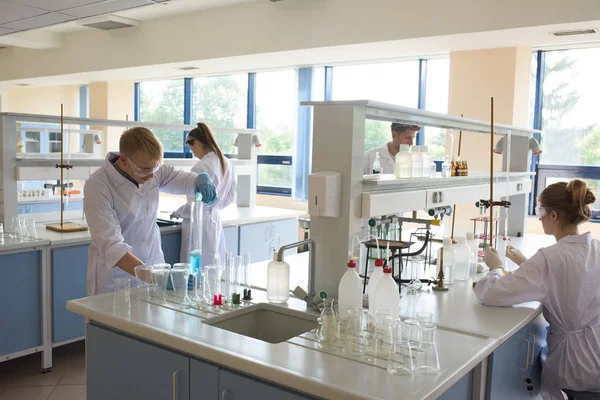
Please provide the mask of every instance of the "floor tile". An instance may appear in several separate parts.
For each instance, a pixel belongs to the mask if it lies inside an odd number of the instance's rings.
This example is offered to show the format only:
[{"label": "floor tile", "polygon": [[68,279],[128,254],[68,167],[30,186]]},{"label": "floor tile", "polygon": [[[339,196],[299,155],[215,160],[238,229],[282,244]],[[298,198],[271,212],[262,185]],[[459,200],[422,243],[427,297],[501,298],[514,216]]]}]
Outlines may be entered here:
[{"label": "floor tile", "polygon": [[62,377],[58,384],[59,385],[86,385],[86,368],[69,368]]},{"label": "floor tile", "polygon": [[85,360],[85,351],[80,352],[82,353],[75,354],[73,359],[70,365],[68,366],[71,368],[84,368],[86,367]]},{"label": "floor tile", "polygon": [[47,400],[86,400],[86,385],[68,385],[66,386],[56,386],[54,390],[51,394]]},{"label": "floor tile", "polygon": [[0,400],[47,400],[49,396],[53,391],[54,387],[50,386],[38,386],[36,387],[19,387],[7,388],[3,389],[0,393]]},{"label": "floor tile", "polygon": [[36,370],[32,371],[24,370],[17,370],[9,372],[4,372],[0,374],[0,387],[4,388],[22,386],[56,386],[66,371],[66,369],[53,368],[50,372],[43,374],[39,365]]}]

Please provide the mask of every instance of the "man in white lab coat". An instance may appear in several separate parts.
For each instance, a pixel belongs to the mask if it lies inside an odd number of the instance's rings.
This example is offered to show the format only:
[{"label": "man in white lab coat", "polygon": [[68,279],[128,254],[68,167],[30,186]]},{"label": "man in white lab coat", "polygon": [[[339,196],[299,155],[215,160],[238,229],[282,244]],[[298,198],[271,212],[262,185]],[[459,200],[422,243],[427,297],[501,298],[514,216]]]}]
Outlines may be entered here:
[{"label": "man in white lab coat", "polygon": [[380,147],[365,152],[364,159],[364,175],[368,175],[373,173],[373,163],[378,152],[379,153],[381,169],[380,173],[385,174],[393,174],[395,165],[395,157],[399,150],[401,144],[406,144],[412,146],[417,134],[421,128],[420,126],[397,123],[391,123],[391,130],[392,140],[384,145]]},{"label": "man in white lab coat", "polygon": [[176,170],[171,166],[161,164],[163,152],[162,144],[150,130],[142,127],[135,127],[124,132],[120,139],[119,152],[109,152],[102,168],[91,175],[84,187],[84,210],[92,239],[88,254],[88,267],[87,280],[88,294],[92,295],[111,292],[115,278],[134,276],[134,266],[164,262],[159,230],[156,224],[156,218],[160,191],[173,194],[192,195],[197,192],[202,194],[204,202],[210,204],[216,200],[216,190],[208,174],[195,174]]}]

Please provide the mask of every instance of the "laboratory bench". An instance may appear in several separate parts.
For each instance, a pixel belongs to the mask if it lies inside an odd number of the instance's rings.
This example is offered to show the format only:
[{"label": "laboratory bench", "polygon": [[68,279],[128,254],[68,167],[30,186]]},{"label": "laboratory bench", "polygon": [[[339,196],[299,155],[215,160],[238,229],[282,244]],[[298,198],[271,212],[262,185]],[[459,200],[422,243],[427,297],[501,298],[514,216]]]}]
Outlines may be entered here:
[{"label": "laboratory bench", "polygon": [[[6,276],[15,276],[0,283],[0,299],[5,304],[13,304],[16,298],[20,298],[19,308],[5,306],[0,313],[0,320],[9,322],[11,329],[0,329],[0,362],[42,351],[42,370],[52,368],[52,348],[83,339],[85,334],[84,319],[66,310],[66,301],[87,297],[87,269],[88,249],[92,239],[88,231],[67,233],[54,232],[46,229],[44,224],[37,224],[38,240],[22,241],[6,237],[0,243],[0,268],[9,268],[19,266]],[[251,253],[253,260],[258,262],[270,259],[268,240],[275,235],[279,235],[281,244],[295,242],[298,238],[297,216],[304,214],[299,211],[264,207],[242,208],[233,205],[222,210],[226,249],[236,254]],[[181,225],[160,226],[162,247],[166,262],[171,264],[179,262],[181,242]]]},{"label": "laboratory bench", "polygon": [[[193,308],[183,310],[173,304],[163,305],[136,299],[136,289],[132,289],[130,309],[113,309],[112,294],[68,301],[67,309],[86,318],[87,374],[87,399],[92,400],[103,398],[136,398],[140,394],[125,388],[143,386],[144,399],[161,399],[173,395],[175,399],[333,399],[440,399],[444,400],[481,399],[493,400],[539,398],[540,365],[538,357],[545,340],[546,323],[541,315],[542,307],[537,301],[513,307],[485,307],[474,296],[471,281],[454,283],[448,292],[435,292],[426,287],[414,294],[401,293],[400,312],[402,318],[413,318],[419,310],[432,312],[437,329],[435,338],[440,362],[440,373],[433,375],[392,376],[386,370],[387,360],[378,357],[374,363],[352,357],[337,349],[320,349],[311,330],[276,345],[202,323],[222,313],[213,306],[203,310]],[[290,287],[307,285],[308,253],[285,257],[290,264]],[[266,282],[266,262],[252,264],[251,270],[254,304],[266,302],[265,293],[255,288],[264,287]],[[537,247],[553,244],[543,236],[513,240],[529,256]],[[302,301],[292,297],[287,303],[274,306],[308,313],[316,318],[317,314]],[[123,370],[136,361],[134,370]],[[114,382],[109,388],[104,382]],[[475,280],[485,275],[480,273]]]}]

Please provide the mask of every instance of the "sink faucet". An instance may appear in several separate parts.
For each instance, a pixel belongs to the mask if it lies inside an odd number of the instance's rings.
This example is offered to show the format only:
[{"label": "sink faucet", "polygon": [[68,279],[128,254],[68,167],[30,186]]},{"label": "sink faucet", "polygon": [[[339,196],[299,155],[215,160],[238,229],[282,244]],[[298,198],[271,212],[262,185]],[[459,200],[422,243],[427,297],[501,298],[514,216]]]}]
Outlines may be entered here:
[{"label": "sink faucet", "polygon": [[284,245],[279,248],[277,256],[277,261],[284,261],[284,251],[288,249],[299,247],[304,245],[308,245],[309,251],[309,264],[308,287],[308,294],[311,299],[315,295],[316,291],[315,286],[315,271],[316,249],[316,242],[312,239],[306,239],[301,241],[289,244]]}]

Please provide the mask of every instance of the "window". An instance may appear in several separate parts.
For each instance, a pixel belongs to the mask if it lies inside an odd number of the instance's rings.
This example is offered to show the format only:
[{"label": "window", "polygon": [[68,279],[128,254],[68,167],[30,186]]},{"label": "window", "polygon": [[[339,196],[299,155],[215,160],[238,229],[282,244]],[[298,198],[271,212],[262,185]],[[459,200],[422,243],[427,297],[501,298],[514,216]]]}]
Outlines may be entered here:
[{"label": "window", "polygon": [[[143,122],[149,122],[179,124],[183,124],[184,120],[185,96],[183,79],[175,80],[141,82],[139,85],[140,94],[139,105],[139,120]],[[154,132],[162,142],[165,152],[170,152],[183,153],[184,147],[183,132],[179,131],[161,130],[154,130]]]},{"label": "window", "polygon": [[600,89],[600,78],[597,73],[597,67],[600,63],[600,48],[545,52],[542,110],[542,143],[544,152],[540,156],[540,163],[556,165],[598,165],[600,161],[600,115],[597,111]]},{"label": "window", "polygon": [[[418,104],[419,67],[419,61],[386,63],[333,67],[333,100],[371,100],[410,107],[417,108]],[[381,121],[367,120],[365,128],[365,151],[381,146],[390,140],[391,136],[390,123]]]},{"label": "window", "polygon": [[260,140],[263,144],[259,151],[261,155],[271,155],[287,156],[269,159],[261,157],[258,173],[258,186],[281,187],[289,188],[284,194],[291,194],[293,170],[291,159],[293,151],[293,143],[297,121],[296,117],[298,104],[297,96],[298,90],[295,70],[286,70],[273,72],[257,73],[256,78],[256,127],[259,131]]},{"label": "window", "polygon": [[[449,74],[449,59],[432,59],[427,61],[426,88],[425,109],[429,111],[444,113],[448,113],[448,96]],[[430,153],[434,160],[443,160],[445,155],[446,139],[445,129],[432,127],[426,127],[424,130],[424,145],[428,146]]]},{"label": "window", "polygon": [[[193,79],[193,86],[191,123],[204,122],[213,127],[226,128],[238,128],[247,127],[248,74],[243,74],[213,77],[203,77]],[[215,133],[218,142],[222,150],[227,154],[235,153],[234,143],[236,135],[231,133]]]}]

